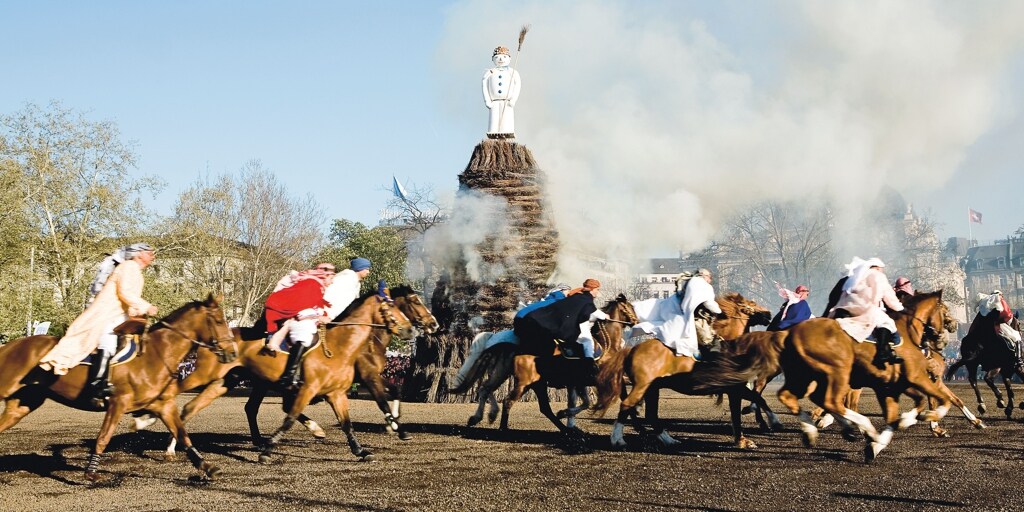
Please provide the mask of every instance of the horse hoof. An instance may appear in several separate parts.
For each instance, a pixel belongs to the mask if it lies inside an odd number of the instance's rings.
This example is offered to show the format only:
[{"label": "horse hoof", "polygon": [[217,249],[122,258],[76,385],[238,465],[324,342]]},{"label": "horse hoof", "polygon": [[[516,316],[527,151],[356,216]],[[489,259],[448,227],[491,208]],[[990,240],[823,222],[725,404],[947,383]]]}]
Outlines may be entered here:
[{"label": "horse hoof", "polygon": [[1013,407],[1009,407],[1004,410],[1005,415],[1008,420],[1012,419]]},{"label": "horse hoof", "polygon": [[749,405],[745,406],[741,409],[741,414],[746,415],[751,414],[754,412],[753,408]]},{"label": "horse hoof", "polygon": [[771,422],[770,427],[771,431],[776,432],[780,432],[784,431],[785,427],[781,421],[777,421],[772,423]]},{"label": "horse hoof", "polygon": [[177,456],[176,452],[165,452],[164,456],[163,458],[164,462],[174,462],[177,460]]},{"label": "horse hoof", "polygon": [[952,436],[944,429],[938,428],[940,429],[936,429],[932,430],[932,435],[937,438],[948,438]]},{"label": "horse hoof", "polygon": [[988,427],[979,419],[973,424],[974,428],[975,428],[979,430],[985,429]]},{"label": "horse hoof", "polygon": [[402,430],[404,431],[400,431],[398,435],[399,439],[403,441],[407,441],[411,440],[413,436],[406,431]]},{"label": "horse hoof", "polygon": [[367,453],[361,456],[357,459],[361,462],[374,462],[376,459],[373,453]]},{"label": "horse hoof", "polygon": [[91,471],[87,471],[85,474],[85,479],[91,483],[96,483],[102,480],[102,479],[98,472]]},{"label": "horse hoof", "polygon": [[212,480],[222,475],[222,470],[216,466],[212,464],[204,462],[202,465],[202,469],[205,473],[206,477]]},{"label": "horse hoof", "polygon": [[564,419],[568,416],[568,412],[565,410],[561,410],[556,413],[556,418],[560,419]]},{"label": "horse hoof", "polygon": [[1006,402],[1002,399],[998,399],[997,402],[997,408],[1006,408],[1007,406]]},{"label": "horse hoof", "polygon": [[746,438],[742,438],[737,445],[739,449],[748,450],[754,450],[758,448],[755,442],[751,440]]},{"label": "horse hoof", "polygon": [[492,424],[497,420],[498,416],[498,411],[492,411],[494,412],[488,414],[488,424]]},{"label": "horse hoof", "polygon": [[260,454],[258,460],[260,464],[269,464],[272,462],[272,458],[267,454]]},{"label": "horse hoof", "polygon": [[483,419],[475,416],[471,416],[467,421],[467,425],[468,427],[472,427],[476,425]]},{"label": "horse hoof", "polygon": [[1018,404],[1018,408],[1024,410],[1024,401],[1023,401]]},{"label": "horse hoof", "polygon": [[820,417],[816,422],[815,425],[818,429],[824,429],[832,425],[835,421],[833,416],[831,414]]},{"label": "horse hoof", "polygon": [[851,428],[849,429],[844,429],[842,432],[842,436],[844,440],[853,442],[854,441],[858,441],[862,439],[859,431],[855,428]]},{"label": "horse hoof", "polygon": [[872,463],[875,459],[877,454],[873,446],[876,443],[870,443],[870,442],[865,445],[864,451],[865,463]]},{"label": "horse hoof", "polygon": [[803,432],[802,439],[804,446],[810,448],[814,448],[816,445],[818,434],[817,432]]},{"label": "horse hoof", "polygon": [[979,414],[983,415],[986,414],[987,410],[987,406],[983,403],[979,403],[978,408]]}]

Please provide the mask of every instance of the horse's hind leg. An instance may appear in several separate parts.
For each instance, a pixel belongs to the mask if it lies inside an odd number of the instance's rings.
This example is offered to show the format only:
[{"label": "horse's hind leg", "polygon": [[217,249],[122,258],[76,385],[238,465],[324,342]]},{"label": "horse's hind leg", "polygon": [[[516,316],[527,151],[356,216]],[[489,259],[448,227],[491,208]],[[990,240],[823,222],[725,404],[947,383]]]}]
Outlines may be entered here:
[{"label": "horse's hind leg", "polygon": [[356,365],[356,369],[359,373],[361,379],[373,397],[379,409],[384,415],[385,426],[398,435],[401,440],[411,440],[411,435],[403,429],[392,412],[389,402],[387,387],[381,375],[384,366],[383,361],[375,361],[374,355],[359,358]]},{"label": "horse's hind leg", "polygon": [[[298,416],[309,404],[314,397],[315,392],[307,386],[302,386],[291,400],[285,399],[287,414],[281,426],[267,440],[260,453],[259,460],[264,463],[269,462],[272,451],[283,437],[285,433],[293,427],[297,420]],[[252,396],[246,406],[246,411],[249,416],[251,428],[255,422],[255,413],[260,406],[257,402],[254,408],[249,406],[252,401]],[[347,422],[347,397],[345,397],[345,418]],[[339,421],[343,420],[339,415]],[[258,428],[255,433],[258,435]]]},{"label": "horse's hind leg", "polygon": [[743,391],[731,391],[727,393],[729,404],[734,440],[734,445],[739,448],[749,450],[756,449],[757,445],[751,440],[744,436],[742,428],[742,418],[741,407],[744,395],[754,404],[755,396],[761,396],[744,386],[738,386]]},{"label": "horse's hind leg", "polygon": [[792,414],[797,415],[802,434],[802,439],[805,446],[810,447],[815,447],[818,436],[818,430],[810,416],[807,412],[801,408],[799,401],[800,397],[806,393],[810,383],[807,378],[787,375],[785,382],[776,395],[778,399]]},{"label": "horse's hind leg", "polygon": [[360,445],[353,432],[351,420],[349,413],[349,407],[347,393],[343,390],[337,390],[326,395],[326,399],[331,406],[337,417],[346,436],[347,441],[351,451],[360,461],[369,462],[374,460],[374,454]]},{"label": "horse's hind leg", "polygon": [[996,398],[996,406],[999,408],[1005,408],[1006,406],[1005,402],[1003,398],[1002,394],[995,383],[994,376],[995,378],[994,372],[990,371],[985,373],[984,380],[988,386],[992,391]]},{"label": "horse's hind leg", "polygon": [[[252,389],[244,407],[250,432],[251,441],[255,447],[260,448],[265,446],[265,442],[259,429],[258,422],[258,413],[262,403],[267,394],[268,390],[267,385],[258,379],[254,379]],[[261,462],[266,462],[270,460],[265,461],[261,460]]]},{"label": "horse's hind leg", "polygon": [[1003,383],[1006,389],[1006,402],[1004,410],[1007,419],[1011,419],[1013,411],[1015,407],[1015,398],[1011,384],[1012,376],[1012,372],[1008,377],[1006,373],[1001,372],[1000,375],[1003,381]]},{"label": "horse's hind leg", "polygon": [[477,410],[467,421],[467,426],[473,426],[482,421],[486,405],[488,400],[488,396],[491,394],[486,387],[482,383],[477,390],[476,397],[478,404]]},{"label": "horse's hind leg", "polygon": [[14,426],[26,416],[38,408],[45,401],[45,397],[39,389],[35,394],[26,393],[26,388],[22,388],[11,397],[5,400],[5,408],[3,413],[0,417],[0,433]]},{"label": "horse's hind leg", "polygon": [[[203,391],[183,406],[181,413],[181,421],[185,423],[209,405],[217,398],[224,395],[229,389],[225,384],[225,379],[220,379],[210,383]],[[172,460],[176,458],[176,451],[177,437],[172,430],[165,452],[165,456],[166,460]],[[141,425],[148,426],[149,421],[141,416],[135,420],[137,426]]]},{"label": "horse's hind leg", "polygon": [[877,435],[875,439],[869,440],[864,449],[865,462],[872,462],[878,454],[888,446],[899,423],[900,417],[898,407],[898,395],[894,396],[880,391],[876,388],[875,392],[882,410],[886,425],[882,431]]}]

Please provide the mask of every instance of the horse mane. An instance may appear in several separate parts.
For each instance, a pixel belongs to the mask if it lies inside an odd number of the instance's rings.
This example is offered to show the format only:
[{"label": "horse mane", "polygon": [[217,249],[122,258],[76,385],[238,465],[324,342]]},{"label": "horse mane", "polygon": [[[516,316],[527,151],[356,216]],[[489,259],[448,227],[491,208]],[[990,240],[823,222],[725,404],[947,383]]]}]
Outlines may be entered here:
[{"label": "horse mane", "polygon": [[368,298],[377,294],[376,290],[372,290],[363,294],[363,295],[356,299],[344,310],[336,317],[332,321],[337,322],[343,318],[347,316],[356,309],[362,306],[363,304]]},{"label": "horse mane", "polygon": [[416,292],[410,285],[406,284],[401,284],[389,289],[389,293],[392,298],[397,298],[404,297],[410,295],[416,294]]},{"label": "horse mane", "polygon": [[752,300],[746,298],[741,294],[737,292],[729,292],[721,296],[721,300],[717,301],[725,314],[735,314],[739,313],[741,307],[746,306],[756,311],[763,310],[767,311],[767,310]]},{"label": "horse mane", "polygon": [[165,324],[172,324],[178,321],[186,313],[203,306],[205,301],[197,300],[196,301],[192,301],[185,304],[173,311],[154,324],[150,330],[155,330],[166,327]]}]

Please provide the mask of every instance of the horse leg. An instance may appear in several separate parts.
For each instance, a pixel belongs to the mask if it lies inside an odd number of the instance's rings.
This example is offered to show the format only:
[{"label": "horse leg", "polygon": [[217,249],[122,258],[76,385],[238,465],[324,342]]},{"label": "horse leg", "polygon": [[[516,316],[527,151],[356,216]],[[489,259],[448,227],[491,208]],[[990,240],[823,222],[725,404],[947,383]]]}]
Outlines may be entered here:
[{"label": "horse leg", "polygon": [[37,394],[34,395],[23,392],[29,388],[22,388],[11,397],[5,400],[5,408],[3,413],[0,417],[0,433],[14,426],[26,416],[42,405],[45,401],[45,397],[39,389]]},{"label": "horse leg", "polygon": [[[259,458],[260,462],[265,463],[270,461],[270,456],[273,449],[280,441],[286,432],[292,428],[297,420],[297,417],[312,400],[316,394],[309,386],[303,386],[298,391],[287,408],[288,412],[281,426],[267,440],[261,451]],[[255,413],[259,407],[258,403],[253,407],[247,402],[246,407],[246,411],[249,416],[251,428],[255,422]],[[250,396],[250,403],[252,400],[252,396]],[[255,433],[258,435],[258,428]]]},{"label": "horse leg", "polygon": [[[189,438],[182,419],[178,411],[177,405],[172,395],[169,399],[163,400],[156,411],[162,421],[168,429],[184,447],[185,452],[193,466],[203,472],[206,477],[213,480],[221,474],[221,470],[217,467],[210,463],[205,461],[202,456],[195,448]],[[108,409],[108,418],[111,412]]]},{"label": "horse leg", "polygon": [[[743,398],[735,392],[727,392],[729,403],[734,440],[734,445],[741,449],[750,450],[756,449],[757,445],[751,440],[745,437],[742,430],[742,416],[741,409]],[[742,384],[740,388],[748,393],[756,395],[758,394]],[[748,401],[753,398],[748,396]]]},{"label": "horse leg", "polygon": [[466,425],[471,427],[478,424],[483,418],[484,413],[488,398],[491,394],[489,390],[484,385],[480,385],[477,389],[476,398],[478,405],[476,412],[471,416],[469,418]]},{"label": "horse leg", "polygon": [[354,434],[350,417],[348,399],[347,393],[343,390],[337,390],[326,395],[326,399],[331,406],[345,434],[351,453],[364,462],[370,462],[374,460],[374,456],[371,451],[361,446]]},{"label": "horse leg", "polygon": [[[642,379],[637,376],[633,387],[629,392],[626,397],[621,400],[620,405],[620,410],[612,429],[611,442],[613,448],[624,448],[626,444],[623,437],[624,421],[630,417],[636,418],[636,409],[637,405],[645,396],[653,381],[652,379]],[[657,421],[657,405],[658,401],[655,397],[654,399],[645,401],[645,415],[649,421]],[[643,435],[643,430],[638,427],[638,431]],[[659,439],[665,437],[659,434]],[[636,420],[637,425],[640,422]]]},{"label": "horse leg", "polygon": [[567,408],[557,413],[556,417],[560,419],[562,418],[566,418],[566,426],[570,429],[576,429],[575,417],[575,413],[571,412],[575,409],[575,404],[577,396],[577,390],[571,385],[567,387]]},{"label": "horse leg", "polygon": [[[181,421],[185,423],[209,405],[214,400],[225,394],[229,389],[225,384],[224,379],[220,379],[210,383],[205,389],[183,407],[181,413]],[[176,451],[177,437],[172,430],[165,452],[165,460],[174,460],[176,457]],[[138,431],[141,424],[143,429],[153,423],[143,415],[135,419],[136,428]],[[152,418],[154,422],[156,418]]]},{"label": "horse leg", "polygon": [[1005,372],[999,372],[1006,390],[1006,402],[1004,410],[1007,419],[1011,419],[1013,411],[1015,407],[1015,400],[1013,390],[1011,385],[1012,373],[1008,376]]},{"label": "horse leg", "polygon": [[995,375],[993,371],[985,372],[984,380],[989,387],[992,391],[996,398],[996,404],[997,408],[1005,408],[1006,406],[1005,402],[1003,398],[1002,394],[998,388],[995,383]]},{"label": "horse leg", "polygon": [[535,396],[537,396],[539,408],[542,414],[546,417],[561,431],[567,433],[573,431],[561,422],[556,416],[551,408],[548,393],[547,385],[543,382],[539,382],[534,385]]},{"label": "horse leg", "polygon": [[[384,415],[384,420],[386,427],[397,434],[401,440],[409,440],[413,437],[407,432],[402,429],[391,409],[385,383],[380,375],[381,367],[376,365],[364,364],[356,364],[356,368],[360,375],[361,379],[373,397],[378,407]],[[361,358],[357,363],[363,362]]]},{"label": "horse leg", "polygon": [[777,395],[778,400],[793,414],[797,415],[802,434],[802,440],[805,446],[810,447],[815,447],[818,436],[818,430],[812,418],[806,411],[802,409],[799,403],[799,397],[794,391],[787,388],[789,384],[789,379],[779,391]]},{"label": "horse leg", "polygon": [[[258,379],[254,379],[252,389],[244,407],[250,432],[251,441],[256,448],[261,448],[265,446],[265,441],[263,438],[258,425],[258,413],[262,403],[268,392],[268,386]],[[269,462],[269,458],[265,461],[261,460],[261,462]]]},{"label": "horse leg", "polygon": [[[521,399],[527,389],[539,380],[539,376],[536,371],[536,367],[533,358],[521,357],[515,357],[513,364],[514,368],[512,373],[514,378],[514,386],[513,391],[504,399],[499,430],[504,431],[508,431],[508,421],[510,410],[514,403]],[[541,393],[537,392],[538,400]],[[560,422],[555,422],[560,425]]]},{"label": "horse leg", "polygon": [[[878,435],[876,439],[870,441],[866,444],[864,452],[865,458],[865,462],[869,463],[873,461],[880,452],[886,448],[891,441],[894,432],[900,421],[900,417],[898,407],[898,395],[894,396],[880,391],[876,388],[875,392],[883,413],[884,420],[886,425]],[[859,392],[856,399],[859,403]],[[856,397],[851,397],[851,402]]]},{"label": "horse leg", "polygon": [[[979,414],[984,415],[987,411],[987,407],[984,402],[977,380],[977,366],[975,365],[968,368],[967,376],[970,384],[975,392]],[[951,369],[957,365],[955,363]],[[951,373],[947,373],[949,376]]]},{"label": "horse leg", "polygon": [[100,477],[98,473],[100,460],[116,428],[119,419],[126,409],[131,399],[128,395],[113,397],[104,417],[99,434],[95,442],[94,449],[87,458],[86,475],[86,479],[92,482],[98,481]]}]

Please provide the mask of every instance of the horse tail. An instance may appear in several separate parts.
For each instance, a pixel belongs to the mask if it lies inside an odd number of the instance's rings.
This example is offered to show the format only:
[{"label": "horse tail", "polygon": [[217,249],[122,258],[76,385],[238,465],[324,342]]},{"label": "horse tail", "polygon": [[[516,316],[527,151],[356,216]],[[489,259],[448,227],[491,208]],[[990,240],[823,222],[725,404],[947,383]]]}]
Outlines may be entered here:
[{"label": "horse tail", "polygon": [[470,349],[462,365],[453,380],[453,384],[449,389],[449,393],[459,394],[466,393],[473,384],[479,379],[483,372],[482,365],[479,364],[488,340],[492,337],[494,333],[488,332],[482,332],[474,338],[471,344]]},{"label": "horse tail", "polygon": [[623,385],[625,360],[631,353],[632,349],[623,349],[610,354],[606,354],[607,360],[600,367],[595,380],[595,385],[597,389],[597,400],[592,409],[601,417],[620,395]]},{"label": "horse tail", "polygon": [[694,390],[713,391],[749,382],[751,380],[770,377],[777,373],[779,356],[784,346],[788,333],[784,331],[765,331],[745,334],[738,340],[747,344],[747,350],[741,353],[733,353],[721,352],[717,357],[695,367],[693,379],[696,384]]}]

